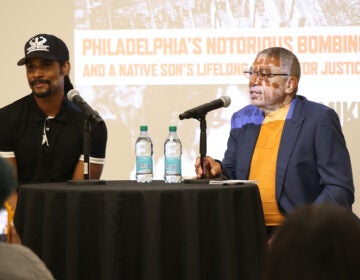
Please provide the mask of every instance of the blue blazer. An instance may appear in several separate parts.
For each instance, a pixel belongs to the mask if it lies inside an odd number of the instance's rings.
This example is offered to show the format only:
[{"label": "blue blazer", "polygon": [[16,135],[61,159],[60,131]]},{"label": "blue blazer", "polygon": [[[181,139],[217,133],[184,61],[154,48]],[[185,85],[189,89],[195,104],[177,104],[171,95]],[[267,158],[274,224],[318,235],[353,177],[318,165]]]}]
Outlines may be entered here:
[{"label": "blue blazer", "polygon": [[[351,209],[354,199],[354,188],[350,158],[346,145],[337,113],[332,109],[324,105],[309,101],[304,96],[296,96],[292,102],[284,127],[279,147],[276,170],[276,197],[280,211],[285,214],[291,212],[295,207],[305,204],[318,204],[328,202],[336,203],[347,209]],[[230,179],[248,179],[251,162],[253,153],[262,122],[264,118],[262,111],[251,104],[233,114],[231,122],[231,129],[226,151],[222,163],[223,173]]]}]

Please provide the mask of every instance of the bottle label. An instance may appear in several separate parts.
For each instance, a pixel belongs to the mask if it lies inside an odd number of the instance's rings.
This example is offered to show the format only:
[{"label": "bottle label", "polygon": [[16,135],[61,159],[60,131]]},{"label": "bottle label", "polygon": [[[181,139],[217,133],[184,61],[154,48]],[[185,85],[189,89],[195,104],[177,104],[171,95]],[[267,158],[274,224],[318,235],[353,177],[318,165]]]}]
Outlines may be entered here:
[{"label": "bottle label", "polygon": [[166,157],[165,160],[165,174],[170,175],[177,175],[181,174],[181,158],[177,157]]},{"label": "bottle label", "polygon": [[153,171],[153,164],[152,157],[150,156],[138,156],[136,159],[136,167],[137,173],[144,173],[144,174],[148,173],[152,173]]}]

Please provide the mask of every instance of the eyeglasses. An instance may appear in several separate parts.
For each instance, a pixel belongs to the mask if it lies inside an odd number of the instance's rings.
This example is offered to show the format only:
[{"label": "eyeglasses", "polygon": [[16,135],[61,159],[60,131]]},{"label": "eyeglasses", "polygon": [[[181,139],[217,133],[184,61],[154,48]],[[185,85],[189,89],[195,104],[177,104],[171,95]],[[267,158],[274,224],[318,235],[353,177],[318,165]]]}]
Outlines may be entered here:
[{"label": "eyeglasses", "polygon": [[250,79],[256,74],[260,81],[261,80],[265,80],[269,78],[272,78],[276,76],[289,76],[289,74],[283,73],[269,73],[265,70],[255,71],[251,69],[248,69],[243,72],[246,78]]}]

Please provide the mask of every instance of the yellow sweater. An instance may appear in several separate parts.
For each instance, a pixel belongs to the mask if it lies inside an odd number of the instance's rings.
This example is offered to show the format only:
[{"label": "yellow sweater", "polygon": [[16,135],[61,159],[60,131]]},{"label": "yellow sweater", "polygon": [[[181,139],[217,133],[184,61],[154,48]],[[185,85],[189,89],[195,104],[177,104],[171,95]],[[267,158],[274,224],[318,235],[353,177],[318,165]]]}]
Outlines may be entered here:
[{"label": "yellow sweater", "polygon": [[257,140],[252,159],[249,178],[251,180],[257,180],[264,212],[266,226],[275,226],[281,224],[284,218],[280,212],[277,203],[275,195],[275,187],[276,165],[279,146],[282,133],[286,117],[290,107],[290,104],[274,112],[265,115],[265,118],[261,126],[259,135]]}]

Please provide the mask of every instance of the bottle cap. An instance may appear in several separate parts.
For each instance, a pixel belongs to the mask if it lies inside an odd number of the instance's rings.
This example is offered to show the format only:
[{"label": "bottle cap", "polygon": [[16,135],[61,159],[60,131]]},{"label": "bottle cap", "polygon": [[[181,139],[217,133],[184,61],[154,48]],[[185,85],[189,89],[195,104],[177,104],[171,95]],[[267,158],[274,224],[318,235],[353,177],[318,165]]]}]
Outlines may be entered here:
[{"label": "bottle cap", "polygon": [[177,127],[175,126],[169,126],[169,131],[174,132],[178,131],[177,130]]},{"label": "bottle cap", "polygon": [[140,127],[140,131],[147,131],[148,130],[148,126],[146,125],[141,125]]}]

